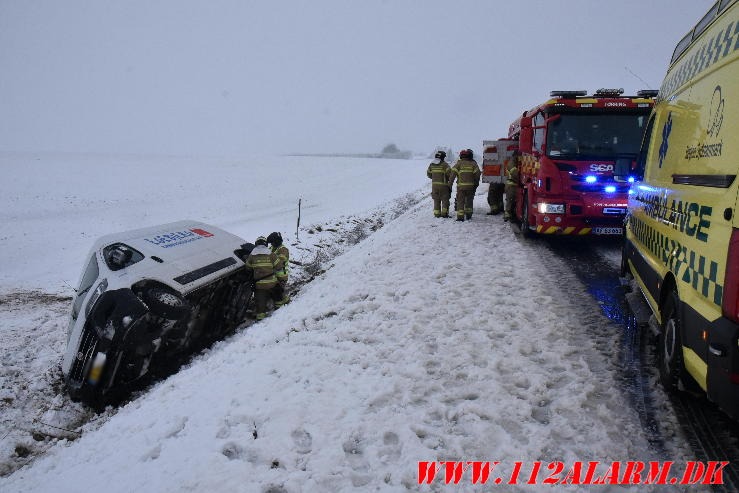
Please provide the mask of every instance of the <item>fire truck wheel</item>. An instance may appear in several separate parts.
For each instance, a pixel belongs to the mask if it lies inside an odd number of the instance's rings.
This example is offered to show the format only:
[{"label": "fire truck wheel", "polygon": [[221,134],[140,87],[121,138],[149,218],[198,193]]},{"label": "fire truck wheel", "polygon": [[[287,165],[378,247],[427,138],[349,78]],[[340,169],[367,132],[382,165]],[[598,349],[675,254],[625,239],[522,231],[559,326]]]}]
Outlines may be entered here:
[{"label": "fire truck wheel", "polygon": [[657,344],[658,344],[657,352],[660,380],[664,388],[669,391],[677,389],[683,370],[682,346],[680,333],[681,329],[681,322],[678,311],[679,302],[679,298],[676,292],[672,290],[663,304],[661,311],[663,321]]},{"label": "fire truck wheel", "polygon": [[522,203],[521,231],[524,237],[531,237],[532,233],[529,224],[529,207],[527,194],[524,193]]}]

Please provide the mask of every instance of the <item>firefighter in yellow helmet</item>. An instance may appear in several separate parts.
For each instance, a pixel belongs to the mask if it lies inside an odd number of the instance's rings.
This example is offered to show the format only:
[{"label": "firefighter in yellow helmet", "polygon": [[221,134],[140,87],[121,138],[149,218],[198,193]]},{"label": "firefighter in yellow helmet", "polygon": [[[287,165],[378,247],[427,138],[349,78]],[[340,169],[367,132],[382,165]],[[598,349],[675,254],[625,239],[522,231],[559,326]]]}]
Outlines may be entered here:
[{"label": "firefighter in yellow helmet", "polygon": [[431,196],[433,200],[434,206],[433,212],[435,217],[449,217],[449,205],[451,193],[451,188],[448,183],[450,178],[451,168],[447,162],[445,162],[446,152],[442,151],[436,152],[434,161],[430,163],[427,169],[427,174],[428,178],[432,179],[432,187]]},{"label": "firefighter in yellow helmet", "polygon": [[245,268],[253,273],[253,277],[255,288],[254,292],[256,320],[261,320],[265,318],[267,314],[267,304],[269,299],[277,300],[282,298],[282,290],[279,285],[275,273],[276,267],[278,263],[277,255],[268,248],[268,243],[265,237],[261,236],[255,240],[255,245],[245,263]]},{"label": "firefighter in yellow helmet", "polygon": [[504,221],[508,221],[513,219],[515,215],[515,202],[519,184],[520,160],[520,151],[516,149],[508,163],[506,171],[505,200],[505,204]]},{"label": "firefighter in yellow helmet", "polygon": [[281,233],[277,232],[272,232],[267,237],[267,242],[270,244],[272,252],[277,256],[277,263],[275,269],[275,273],[278,283],[282,290],[282,298],[274,302],[275,307],[279,307],[289,302],[290,298],[286,292],[286,288],[288,280],[289,249],[284,245]]},{"label": "firefighter in yellow helmet", "polygon": [[465,149],[459,152],[459,159],[452,169],[452,173],[449,180],[450,188],[456,179],[457,183],[456,208],[457,221],[464,221],[465,219],[471,219],[473,211],[473,203],[475,191],[479,185],[481,172],[479,166],[473,158],[473,153],[471,149]]}]

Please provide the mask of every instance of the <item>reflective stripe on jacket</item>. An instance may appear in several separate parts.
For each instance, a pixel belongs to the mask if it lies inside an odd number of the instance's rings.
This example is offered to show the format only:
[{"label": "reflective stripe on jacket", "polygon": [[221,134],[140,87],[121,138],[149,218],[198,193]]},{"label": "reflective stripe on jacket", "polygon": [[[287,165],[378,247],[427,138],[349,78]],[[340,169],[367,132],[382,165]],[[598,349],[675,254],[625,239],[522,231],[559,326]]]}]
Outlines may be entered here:
[{"label": "reflective stripe on jacket", "polygon": [[432,179],[432,187],[437,185],[447,187],[448,183],[451,172],[451,168],[444,160],[439,163],[432,162],[429,166],[427,170],[427,176]]},{"label": "reflective stripe on jacket", "polygon": [[459,159],[452,169],[452,175],[449,183],[451,186],[456,176],[457,184],[457,189],[463,189],[463,190],[476,188],[479,184],[481,172],[476,162],[471,159]]},{"label": "reflective stripe on jacket", "polygon": [[277,279],[275,275],[275,266],[278,260],[276,255],[267,247],[263,245],[258,245],[252,251],[245,264],[246,269],[253,271],[253,276],[257,289],[272,289],[277,283]]},{"label": "reflective stripe on jacket", "polygon": [[284,244],[272,249],[272,251],[277,257],[277,262],[275,266],[275,275],[279,281],[287,280],[288,276],[288,272],[289,250]]},{"label": "reflective stripe on jacket", "polygon": [[513,157],[509,163],[509,167],[506,171],[506,184],[511,185],[517,185],[519,181],[519,173],[518,164],[519,160]]}]

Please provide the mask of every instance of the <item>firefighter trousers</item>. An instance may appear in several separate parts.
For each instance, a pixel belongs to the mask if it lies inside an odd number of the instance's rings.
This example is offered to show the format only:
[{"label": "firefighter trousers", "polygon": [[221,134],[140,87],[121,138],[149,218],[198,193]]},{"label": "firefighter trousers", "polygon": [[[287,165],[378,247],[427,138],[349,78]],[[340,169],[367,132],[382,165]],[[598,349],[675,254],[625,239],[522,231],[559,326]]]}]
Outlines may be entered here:
[{"label": "firefighter trousers", "polygon": [[508,219],[514,217],[515,211],[515,203],[517,190],[517,186],[514,184],[505,184],[505,215]]},{"label": "firefighter trousers", "polygon": [[254,292],[255,309],[256,319],[260,320],[266,317],[267,311],[267,304],[270,299],[275,303],[281,302],[284,298],[284,287],[278,283],[274,286],[269,288],[263,288],[257,287]]},{"label": "firefighter trousers", "polygon": [[487,202],[490,207],[490,212],[493,214],[497,214],[503,211],[504,206],[503,201],[504,191],[505,185],[501,183],[490,183],[487,198]]},{"label": "firefighter trousers", "polygon": [[464,218],[471,218],[473,210],[473,205],[475,190],[474,188],[464,189],[459,189],[458,187],[456,198],[456,211],[457,219]]},{"label": "firefighter trousers", "polygon": [[448,216],[451,192],[449,186],[435,185],[432,188],[431,197],[432,197],[434,206],[433,211],[435,217]]}]

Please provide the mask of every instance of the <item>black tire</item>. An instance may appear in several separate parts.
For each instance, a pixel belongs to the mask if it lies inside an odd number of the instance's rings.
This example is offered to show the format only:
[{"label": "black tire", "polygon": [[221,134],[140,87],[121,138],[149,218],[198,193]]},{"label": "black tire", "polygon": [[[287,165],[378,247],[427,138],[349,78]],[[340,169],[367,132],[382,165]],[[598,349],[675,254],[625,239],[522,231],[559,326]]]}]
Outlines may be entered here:
[{"label": "black tire", "polygon": [[673,290],[669,294],[661,309],[662,319],[662,326],[657,341],[657,352],[660,380],[664,388],[668,391],[673,391],[677,389],[684,372],[681,336],[681,322],[678,311],[679,299],[677,293]]},{"label": "black tire", "polygon": [[157,287],[150,287],[144,293],[144,301],[149,308],[150,312],[157,316],[171,320],[179,320],[185,317],[190,311],[190,306],[188,302],[178,294],[170,290]]},{"label": "black tire", "polygon": [[621,278],[625,277],[630,273],[630,269],[628,263],[628,259],[626,251],[626,238],[625,234],[622,238],[620,267],[619,274]]},{"label": "black tire", "polygon": [[522,197],[522,206],[521,227],[522,235],[527,238],[530,238],[533,234],[530,228],[529,219],[529,209],[528,198],[525,192]]}]

